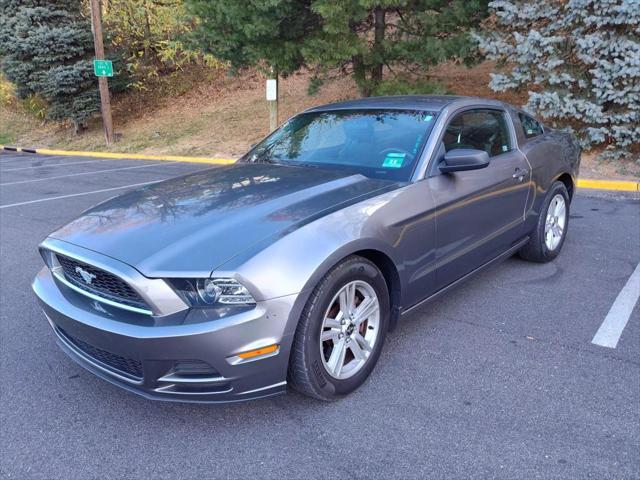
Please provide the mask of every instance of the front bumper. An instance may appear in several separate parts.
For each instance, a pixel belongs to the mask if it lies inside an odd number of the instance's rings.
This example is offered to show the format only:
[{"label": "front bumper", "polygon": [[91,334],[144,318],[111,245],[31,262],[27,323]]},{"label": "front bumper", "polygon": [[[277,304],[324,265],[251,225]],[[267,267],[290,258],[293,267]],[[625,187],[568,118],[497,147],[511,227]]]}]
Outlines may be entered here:
[{"label": "front bumper", "polygon": [[[63,350],[76,362],[99,377],[128,390],[152,399],[193,402],[220,403],[240,401],[273,395],[285,391],[289,352],[293,333],[287,333],[287,325],[296,295],[260,302],[255,307],[229,315],[218,317],[205,309],[191,309],[165,317],[142,318],[95,302],[89,304],[85,297],[67,288],[56,280],[46,266],[39,273],[33,283],[33,288]],[[273,344],[280,345],[278,350],[265,356],[244,360],[238,357],[239,353]],[[196,374],[183,370],[184,365],[208,366],[207,372],[200,371]]]}]

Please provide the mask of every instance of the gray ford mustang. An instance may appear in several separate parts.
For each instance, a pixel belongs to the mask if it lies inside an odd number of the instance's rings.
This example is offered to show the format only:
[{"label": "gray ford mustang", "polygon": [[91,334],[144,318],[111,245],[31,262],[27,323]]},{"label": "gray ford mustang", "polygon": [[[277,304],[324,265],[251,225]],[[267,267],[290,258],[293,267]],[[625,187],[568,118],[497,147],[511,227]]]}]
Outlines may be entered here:
[{"label": "gray ford mustang", "polygon": [[39,248],[46,264],[32,285],[62,349],[82,366],[110,382],[153,399],[211,402],[230,402],[272,395],[286,390],[287,383],[300,392],[324,400],[336,399],[358,388],[372,372],[387,334],[402,317],[485,267],[517,252],[526,260],[549,262],[559,254],[565,239],[580,160],[579,145],[571,135],[548,128],[525,113],[498,101],[460,97],[409,96],[360,99],[313,108],[292,118],[233,165],[179,177],[136,190],[100,204],[46,238]]}]

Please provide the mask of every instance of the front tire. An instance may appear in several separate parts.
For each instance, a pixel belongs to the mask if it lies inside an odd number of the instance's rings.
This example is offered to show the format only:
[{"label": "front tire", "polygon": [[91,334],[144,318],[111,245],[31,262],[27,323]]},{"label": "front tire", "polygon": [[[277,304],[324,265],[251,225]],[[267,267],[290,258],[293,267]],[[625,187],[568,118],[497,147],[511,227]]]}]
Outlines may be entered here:
[{"label": "front tire", "polygon": [[388,330],[390,307],[388,290],[384,277],[376,265],[363,257],[350,256],[330,270],[314,289],[302,313],[294,338],[288,373],[289,384],[300,393],[326,401],[335,400],[356,390],[370,374],[378,359]]},{"label": "front tire", "polygon": [[561,250],[567,235],[569,216],[570,199],[565,185],[561,181],[556,181],[552,185],[547,194],[543,203],[536,227],[533,231],[529,242],[520,250],[519,255],[525,260],[543,263],[551,261],[557,257]]}]

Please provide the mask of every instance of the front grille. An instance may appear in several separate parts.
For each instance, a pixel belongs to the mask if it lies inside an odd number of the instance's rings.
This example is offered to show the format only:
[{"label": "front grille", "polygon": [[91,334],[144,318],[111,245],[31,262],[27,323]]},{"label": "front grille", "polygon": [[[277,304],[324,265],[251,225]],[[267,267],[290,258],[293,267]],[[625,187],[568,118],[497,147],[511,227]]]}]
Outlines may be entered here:
[{"label": "front grille", "polygon": [[91,358],[109,369],[134,380],[140,381],[143,377],[142,363],[140,361],[128,358],[100,349],[89,344],[70,335],[58,327],[59,331],[68,342]]},{"label": "front grille", "polygon": [[[123,280],[113,274],[98,268],[60,254],[56,254],[57,259],[64,272],[65,278],[74,285],[83,290],[93,294],[118,303],[138,308],[145,309],[149,308],[144,301],[135,290]],[[91,276],[91,282],[87,283],[80,272],[82,271]]]}]

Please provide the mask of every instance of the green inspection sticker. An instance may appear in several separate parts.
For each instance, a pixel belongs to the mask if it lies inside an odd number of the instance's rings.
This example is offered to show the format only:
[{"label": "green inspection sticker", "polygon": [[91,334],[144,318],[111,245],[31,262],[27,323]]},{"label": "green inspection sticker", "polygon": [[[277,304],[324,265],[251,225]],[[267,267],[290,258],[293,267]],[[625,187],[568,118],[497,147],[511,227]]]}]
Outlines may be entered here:
[{"label": "green inspection sticker", "polygon": [[387,154],[382,164],[382,167],[387,168],[401,168],[403,164],[406,154],[404,153],[396,153],[392,152]]},{"label": "green inspection sticker", "polygon": [[423,121],[428,122],[432,121],[434,117],[433,115],[428,114],[424,117]]}]

